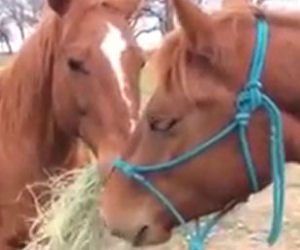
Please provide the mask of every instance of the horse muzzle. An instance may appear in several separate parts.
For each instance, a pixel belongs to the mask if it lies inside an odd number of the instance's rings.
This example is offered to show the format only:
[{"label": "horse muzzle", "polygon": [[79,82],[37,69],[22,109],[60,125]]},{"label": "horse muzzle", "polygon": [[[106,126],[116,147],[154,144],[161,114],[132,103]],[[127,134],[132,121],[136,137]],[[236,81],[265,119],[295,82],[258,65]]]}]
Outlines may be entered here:
[{"label": "horse muzzle", "polygon": [[130,232],[128,228],[127,227],[126,231],[121,231],[118,229],[112,229],[111,231],[112,235],[116,236],[116,237],[124,239],[129,242],[135,247],[140,247],[144,246],[155,245],[163,243],[169,240],[171,236],[171,233],[161,228],[156,228],[158,227],[145,225],[135,228],[133,228]]},{"label": "horse muzzle", "polygon": [[112,212],[106,213],[105,207],[101,207],[100,211],[100,215],[109,231],[110,231],[112,235],[125,240],[131,243],[134,247],[138,247],[152,245],[160,244],[165,242],[170,239],[171,235],[170,227],[166,227],[159,220],[158,223],[150,223],[143,219],[141,219],[142,215],[138,213],[131,213],[135,215],[133,218],[129,216],[119,216]]}]

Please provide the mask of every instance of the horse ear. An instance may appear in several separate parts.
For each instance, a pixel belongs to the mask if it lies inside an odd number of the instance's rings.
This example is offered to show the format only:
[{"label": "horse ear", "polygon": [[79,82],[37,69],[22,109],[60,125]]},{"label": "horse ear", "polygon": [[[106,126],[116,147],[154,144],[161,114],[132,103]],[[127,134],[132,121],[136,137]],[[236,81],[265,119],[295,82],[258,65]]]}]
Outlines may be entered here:
[{"label": "horse ear", "polygon": [[138,10],[141,5],[143,1],[144,0],[103,0],[102,4],[103,4],[118,10],[128,19],[130,19],[133,15]]},{"label": "horse ear", "polygon": [[53,10],[58,14],[61,16],[65,14],[68,10],[70,5],[71,0],[48,0],[48,3],[49,5],[52,9]]},{"label": "horse ear", "polygon": [[204,56],[208,57],[212,56],[214,45],[214,34],[213,21],[211,17],[199,8],[189,0],[173,0],[174,5],[177,15],[179,24],[182,28],[185,33],[190,44],[192,49]]}]

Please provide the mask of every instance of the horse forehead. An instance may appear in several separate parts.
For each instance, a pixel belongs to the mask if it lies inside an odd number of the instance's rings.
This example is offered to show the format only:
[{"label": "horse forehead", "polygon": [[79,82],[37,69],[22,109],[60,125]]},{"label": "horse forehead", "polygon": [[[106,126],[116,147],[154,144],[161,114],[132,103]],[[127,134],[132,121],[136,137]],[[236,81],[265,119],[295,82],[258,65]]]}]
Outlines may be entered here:
[{"label": "horse forehead", "polygon": [[125,39],[120,29],[114,25],[110,23],[106,23],[107,29],[107,31],[101,44],[101,49],[107,58],[109,58],[110,62],[114,64],[118,63],[121,57],[123,52],[127,49],[128,45],[128,43]]},{"label": "horse forehead", "polygon": [[[118,84],[120,93],[123,100],[127,108],[129,113],[133,112],[133,103],[130,95],[129,94],[130,90],[130,86],[128,77],[126,73],[126,65],[123,64],[122,60],[123,56],[123,52],[124,52],[129,48],[129,43],[124,36],[121,30],[117,27],[111,23],[107,23],[107,31],[101,44],[100,48],[102,52],[105,56],[109,62],[115,74]],[[130,122],[131,131],[133,131],[135,127],[135,122],[133,118]]]}]

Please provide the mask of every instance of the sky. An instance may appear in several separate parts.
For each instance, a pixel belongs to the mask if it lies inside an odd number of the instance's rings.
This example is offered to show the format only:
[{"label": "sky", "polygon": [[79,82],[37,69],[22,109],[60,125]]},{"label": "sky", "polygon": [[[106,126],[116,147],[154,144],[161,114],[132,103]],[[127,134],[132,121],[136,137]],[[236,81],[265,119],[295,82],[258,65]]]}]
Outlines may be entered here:
[{"label": "sky", "polygon": [[[300,0],[267,0],[264,5],[264,7],[282,12],[288,11],[293,10],[291,11],[300,10]],[[152,49],[158,46],[162,39],[162,37],[159,31],[155,31],[150,33],[141,35],[138,39],[138,43],[140,44],[142,48],[147,49]],[[12,46],[14,51],[18,50],[22,44],[22,40],[20,34],[15,25],[11,25],[10,29],[12,33]],[[209,12],[220,8],[222,0],[204,0],[204,8]],[[155,19],[148,18],[145,22],[140,25],[145,25],[150,26],[157,20]],[[0,45],[0,52],[5,49],[5,45]],[[28,35],[32,32],[27,28],[27,33]]]},{"label": "sky", "polygon": [[[280,11],[280,13],[287,11],[300,11],[300,0],[266,0],[263,6],[263,7],[274,10],[275,11]],[[160,32],[156,31],[157,32],[152,32],[149,34],[145,34],[141,35],[138,39],[139,44],[145,49],[152,49],[156,47],[161,43],[162,37]],[[210,12],[217,10],[221,8],[222,0],[204,0],[204,6],[203,4],[204,9]],[[152,19],[148,19],[147,22],[147,26],[152,24],[152,23],[156,21]]]}]

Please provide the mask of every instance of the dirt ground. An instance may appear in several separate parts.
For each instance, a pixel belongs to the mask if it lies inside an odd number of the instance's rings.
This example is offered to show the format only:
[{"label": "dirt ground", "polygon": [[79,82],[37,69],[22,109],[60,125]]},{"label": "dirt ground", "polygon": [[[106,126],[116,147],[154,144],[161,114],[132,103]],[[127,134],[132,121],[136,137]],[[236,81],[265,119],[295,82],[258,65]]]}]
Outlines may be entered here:
[{"label": "dirt ground", "polygon": [[11,56],[6,54],[1,54],[0,52],[0,68],[4,66],[7,62]]},{"label": "dirt ground", "polygon": [[[296,250],[300,249],[300,166],[295,164],[289,164],[287,167],[287,181],[286,204],[286,210],[284,222],[284,228],[282,236],[277,244],[270,248],[266,242],[270,226],[270,222],[272,211],[272,187],[269,188],[258,194],[252,196],[248,203],[241,205],[224,218],[209,240],[207,245],[206,250],[265,250],[269,249],[276,250]],[[133,248],[124,242],[109,236],[105,236],[105,243],[103,249],[112,250],[129,250],[133,249],[140,250],[186,250],[188,249],[183,239],[178,235],[174,235],[171,241],[164,245],[155,247],[141,248]]]}]

